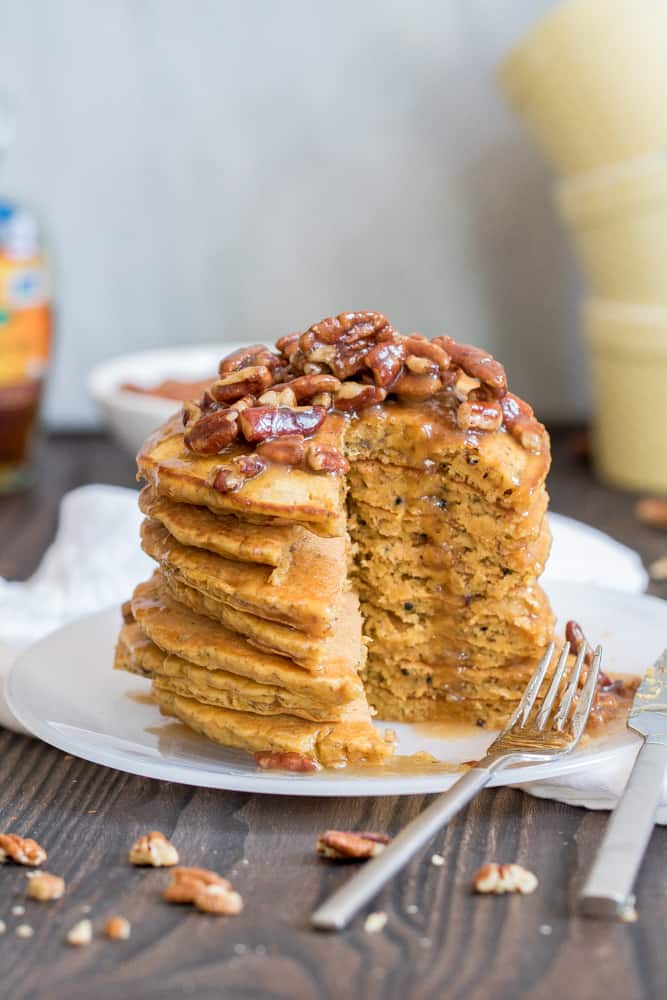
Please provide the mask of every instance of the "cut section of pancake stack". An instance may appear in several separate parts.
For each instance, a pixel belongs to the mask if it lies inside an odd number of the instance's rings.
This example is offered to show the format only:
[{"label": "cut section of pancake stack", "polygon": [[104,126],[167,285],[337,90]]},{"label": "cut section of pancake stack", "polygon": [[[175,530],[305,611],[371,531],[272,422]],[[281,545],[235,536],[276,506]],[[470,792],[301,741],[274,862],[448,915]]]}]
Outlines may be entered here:
[{"label": "cut section of pancake stack", "polygon": [[139,473],[147,483],[140,497],[143,548],[158,566],[152,578],[136,587],[118,643],[115,667],[150,678],[159,708],[214,741],[258,754],[326,766],[384,763],[394,750],[391,735],[370,721],[464,718],[491,726],[505,719],[516,705],[528,677],[552,636],[553,615],[537,582],[549,550],[544,481],[549,463],[548,436],[526,405],[506,391],[503,369],[485,353],[440,337],[440,343],[396,334],[380,313],[344,314],[278,342],[278,353],[256,347],[222,362],[221,376],[198,406],[186,407],[185,424],[176,417],[150,437],[138,456]]}]

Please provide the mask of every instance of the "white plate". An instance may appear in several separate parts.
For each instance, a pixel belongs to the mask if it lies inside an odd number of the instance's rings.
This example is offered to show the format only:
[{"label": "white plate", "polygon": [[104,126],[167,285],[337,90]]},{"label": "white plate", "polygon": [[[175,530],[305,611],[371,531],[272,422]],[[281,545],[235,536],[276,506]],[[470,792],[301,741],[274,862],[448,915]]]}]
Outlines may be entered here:
[{"label": "white plate", "polygon": [[[50,744],[88,760],[139,775],[205,787],[276,794],[338,796],[390,795],[433,792],[448,788],[457,776],[451,773],[417,774],[348,773],[344,770],[305,775],[259,771],[247,754],[218,746],[162,717],[155,706],[140,699],[149,689],[148,682],[111,669],[113,650],[121,618],[117,607],[71,623],[37,643],[19,657],[8,679],[8,698],[13,711],[29,731]],[[560,622],[576,616],[591,640],[605,644],[605,670],[641,675],[663,649],[667,636],[667,602],[644,595],[633,595],[580,584],[552,582],[547,590]],[[593,768],[625,753],[636,738],[619,724],[571,755],[553,764],[517,768],[496,777],[491,784],[517,784]],[[436,725],[391,725],[398,733],[400,755],[425,750],[450,763],[479,758],[493,735],[489,731],[468,730],[457,738],[452,732],[438,735]]]}]

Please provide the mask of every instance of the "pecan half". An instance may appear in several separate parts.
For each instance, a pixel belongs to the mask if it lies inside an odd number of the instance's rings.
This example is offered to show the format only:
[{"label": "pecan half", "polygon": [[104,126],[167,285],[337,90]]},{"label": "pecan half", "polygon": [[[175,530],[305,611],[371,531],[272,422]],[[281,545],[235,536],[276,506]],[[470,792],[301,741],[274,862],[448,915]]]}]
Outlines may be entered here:
[{"label": "pecan half", "polygon": [[253,443],[272,438],[295,434],[311,435],[320,427],[326,417],[326,411],[321,407],[300,407],[296,408],[263,406],[249,408],[241,413],[239,417],[240,428],[246,440]]},{"label": "pecan half", "polygon": [[[200,418],[202,414],[202,407],[191,401],[184,401],[182,408],[182,423],[184,427],[187,427]],[[207,392],[204,395],[204,399],[208,400]]]},{"label": "pecan half", "polygon": [[64,895],[65,889],[65,882],[63,878],[44,871],[40,871],[35,873],[28,873],[29,877],[27,892],[28,897],[40,901],[49,901],[59,899]]},{"label": "pecan half", "polygon": [[458,406],[456,417],[458,427],[465,430],[497,431],[502,424],[503,416],[500,404],[492,401],[465,401]]},{"label": "pecan half", "polygon": [[299,341],[302,335],[301,333],[297,332],[279,338],[276,342],[276,347],[285,358],[289,361],[299,348]]},{"label": "pecan half", "polygon": [[570,620],[566,623],[565,630],[565,635],[566,641],[570,643],[570,650],[576,657],[584,644],[588,647],[584,662],[588,665],[592,663],[594,656],[593,650],[587,640],[584,632],[580,624],[574,620]]},{"label": "pecan half", "polygon": [[381,343],[371,349],[366,356],[365,362],[372,374],[376,386],[389,387],[394,383],[402,372],[406,351],[404,344],[399,341]]},{"label": "pecan half", "polygon": [[169,903],[181,904],[194,903],[197,896],[201,894],[208,886],[217,885],[229,891],[231,887],[230,883],[224,878],[216,873],[206,869],[194,867],[174,867],[171,873],[171,880],[164,892],[163,897]]},{"label": "pecan half", "polygon": [[295,378],[288,383],[284,383],[275,386],[273,390],[285,389],[289,388],[294,394],[298,403],[309,401],[320,392],[335,392],[342,384],[336,376],[325,373],[303,375]]},{"label": "pecan half", "polygon": [[282,389],[280,385],[268,390],[259,397],[257,401],[260,405],[294,407],[297,403],[296,395],[289,384],[283,383]]},{"label": "pecan half", "polygon": [[248,453],[236,457],[232,460],[234,465],[238,470],[241,476],[245,479],[253,478],[262,473],[266,468],[266,463],[260,455],[253,453]]},{"label": "pecan half", "polygon": [[400,377],[392,388],[392,392],[399,396],[410,400],[419,401],[429,399],[443,388],[443,382],[439,374],[417,374],[407,371]]},{"label": "pecan half", "polygon": [[47,853],[34,839],[21,837],[15,834],[0,834],[0,863],[10,860],[21,865],[37,867],[47,859]]},{"label": "pecan half", "polygon": [[304,436],[300,435],[286,435],[286,436],[259,443],[256,451],[265,459],[288,465],[300,465],[303,461],[306,453]]},{"label": "pecan half", "polygon": [[263,365],[253,365],[231,372],[212,384],[208,389],[208,393],[216,402],[226,405],[232,404],[247,395],[258,396],[271,386],[273,379],[270,369]]},{"label": "pecan half", "polygon": [[483,866],[475,873],[472,883],[473,890],[478,893],[495,894],[513,893],[528,894],[534,892],[538,884],[538,879],[532,872],[517,864],[506,864],[488,863]]},{"label": "pecan half", "polygon": [[255,345],[242,348],[228,355],[219,364],[219,374],[223,376],[250,366],[264,366],[273,372],[283,366],[283,359],[271,351],[264,345]]},{"label": "pecan half", "polygon": [[216,454],[220,452],[236,438],[238,433],[238,415],[235,410],[218,410],[203,414],[200,418],[185,428],[184,441],[188,448],[197,453],[207,455]]},{"label": "pecan half", "polygon": [[255,761],[260,768],[267,770],[283,770],[306,773],[320,770],[320,765],[313,758],[297,752],[266,750],[268,751],[258,751],[253,754]]},{"label": "pecan half", "polygon": [[334,406],[338,410],[344,412],[356,412],[381,402],[386,398],[386,390],[378,386],[361,384],[353,381],[347,381],[342,383],[335,396]]},{"label": "pecan half", "polygon": [[329,859],[336,860],[364,860],[373,857],[382,852],[391,839],[385,834],[363,831],[358,832],[348,831],[328,830],[318,835],[316,845],[317,853]]},{"label": "pecan half", "polygon": [[131,848],[129,854],[129,859],[132,864],[139,866],[165,867],[177,865],[179,860],[178,852],[172,843],[159,831],[152,831],[137,839]]},{"label": "pecan half", "polygon": [[239,893],[231,889],[218,884],[211,884],[206,886],[194,897],[194,905],[201,912],[214,915],[237,915],[243,910],[243,900]]},{"label": "pecan half", "polygon": [[349,464],[344,455],[332,446],[312,442],[307,449],[307,462],[309,467],[315,471],[320,471],[343,475],[349,470]]},{"label": "pecan half", "polygon": [[432,343],[444,349],[450,357],[453,364],[458,366],[471,377],[477,378],[486,386],[496,398],[502,398],[507,390],[507,381],[504,367],[488,353],[473,345],[461,344],[446,335],[434,339]]},{"label": "pecan half", "polygon": [[300,346],[303,351],[311,348],[317,342],[330,345],[342,342],[349,344],[357,342],[362,339],[368,339],[375,340],[380,333],[391,333],[391,328],[387,319],[382,313],[371,311],[342,313],[335,317],[329,317],[311,326],[301,338]]},{"label": "pecan half", "polygon": [[501,400],[501,404],[505,426],[513,436],[517,438],[523,447],[527,450],[538,453],[542,450],[544,439],[541,426],[536,419],[532,409],[528,404],[511,393],[507,393]]},{"label": "pecan half", "polygon": [[245,477],[238,471],[230,467],[224,467],[216,469],[210,482],[213,489],[222,494],[225,494],[238,491],[243,485],[245,481]]},{"label": "pecan half", "polygon": [[[437,370],[443,372],[449,369],[451,365],[450,353],[437,343],[417,334],[412,334],[404,339],[406,355],[414,363],[417,358],[430,362],[433,367],[431,371]],[[420,371],[408,364],[409,368],[417,374],[423,374],[424,370]]]}]

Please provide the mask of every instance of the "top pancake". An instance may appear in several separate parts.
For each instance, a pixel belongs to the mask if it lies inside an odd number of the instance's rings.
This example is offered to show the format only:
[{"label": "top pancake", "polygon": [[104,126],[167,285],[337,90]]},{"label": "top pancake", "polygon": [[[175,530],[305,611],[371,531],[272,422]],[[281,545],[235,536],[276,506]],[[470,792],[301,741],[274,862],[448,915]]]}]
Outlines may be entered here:
[{"label": "top pancake", "polygon": [[[246,481],[242,489],[236,492],[220,493],[209,484],[216,470],[229,463],[234,456],[248,450],[247,446],[238,445],[226,451],[224,455],[205,456],[194,453],[185,446],[180,416],[174,416],[148,438],[137,456],[139,475],[148,482],[159,496],[207,508],[217,514],[235,513],[250,521],[305,524],[324,536],[339,536],[345,532],[344,479],[334,475],[273,463],[261,474]],[[345,429],[345,418],[338,414],[329,414],[312,440],[342,450],[341,439]]]}]

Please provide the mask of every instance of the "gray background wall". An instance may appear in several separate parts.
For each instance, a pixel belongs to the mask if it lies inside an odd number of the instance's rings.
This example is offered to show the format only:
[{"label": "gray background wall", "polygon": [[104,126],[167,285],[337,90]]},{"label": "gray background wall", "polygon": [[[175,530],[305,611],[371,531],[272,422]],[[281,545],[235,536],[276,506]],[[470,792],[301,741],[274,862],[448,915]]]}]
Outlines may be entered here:
[{"label": "gray background wall", "polygon": [[569,418],[587,409],[586,384],[576,318],[578,283],[570,253],[550,207],[552,178],[527,134],[502,103],[494,84],[494,69],[513,41],[552,4],[537,0],[138,0],[0,0],[0,89],[15,95],[17,133],[1,168],[0,189],[32,204],[46,225],[56,267],[59,314],[57,356],[46,413],[54,425],[88,424],[97,418],[82,386],[86,371],[99,359],[140,347],[249,337],[270,339],[343,309],[380,308],[402,329],[441,332],[489,346],[506,362],[514,388],[531,399],[542,416]]}]

